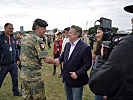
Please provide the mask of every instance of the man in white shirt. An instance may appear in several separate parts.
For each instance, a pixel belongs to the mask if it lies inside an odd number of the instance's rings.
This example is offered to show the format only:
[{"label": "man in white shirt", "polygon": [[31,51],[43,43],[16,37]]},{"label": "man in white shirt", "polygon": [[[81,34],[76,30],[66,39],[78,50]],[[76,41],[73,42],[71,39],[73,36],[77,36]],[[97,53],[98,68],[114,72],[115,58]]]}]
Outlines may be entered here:
[{"label": "man in white shirt", "polygon": [[62,48],[62,53],[64,50],[65,45],[68,41],[69,42],[68,34],[70,29],[70,27],[68,27],[64,29],[65,31],[65,38],[63,39]]}]

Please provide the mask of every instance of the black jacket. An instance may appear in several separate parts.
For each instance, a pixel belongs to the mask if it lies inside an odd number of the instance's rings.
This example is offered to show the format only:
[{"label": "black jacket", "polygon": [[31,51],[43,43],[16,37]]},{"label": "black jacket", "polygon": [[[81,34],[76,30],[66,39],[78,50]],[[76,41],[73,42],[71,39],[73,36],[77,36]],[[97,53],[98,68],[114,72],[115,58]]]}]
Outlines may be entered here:
[{"label": "black jacket", "polygon": [[10,40],[12,51],[9,50],[9,38],[7,37],[6,36],[3,31],[0,35],[0,65],[5,65],[16,62],[16,61],[20,61],[19,57],[19,53],[16,45],[16,39],[12,36],[14,35],[10,35]]},{"label": "black jacket", "polygon": [[98,68],[96,71],[94,68],[90,75],[89,85],[91,90],[97,95],[107,95],[109,99],[110,100],[133,100],[133,33],[127,36],[121,41],[119,43],[112,51],[107,61],[103,65],[104,61],[101,59],[99,59],[98,64],[99,62],[100,66],[98,65],[97,64]]},{"label": "black jacket", "polygon": [[[88,82],[88,77],[87,72],[91,66],[92,60],[92,56],[90,47],[84,42],[81,40],[79,40],[70,57],[68,61],[68,59],[70,47],[71,46],[69,41],[65,46],[64,51],[59,58],[60,62],[64,62],[63,69],[63,79],[65,82],[67,86],[74,87],[80,87],[86,85]],[[70,73],[71,72],[76,72],[76,75],[79,77],[76,79],[71,78]]]}]

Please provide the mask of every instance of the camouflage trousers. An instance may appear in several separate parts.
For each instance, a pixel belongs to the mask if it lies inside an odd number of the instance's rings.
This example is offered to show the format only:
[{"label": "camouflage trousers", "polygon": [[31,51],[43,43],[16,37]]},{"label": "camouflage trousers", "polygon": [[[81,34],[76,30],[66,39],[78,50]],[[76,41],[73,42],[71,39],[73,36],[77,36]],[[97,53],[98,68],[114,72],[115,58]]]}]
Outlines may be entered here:
[{"label": "camouflage trousers", "polygon": [[33,81],[35,82],[31,81],[26,81],[23,79],[21,79],[21,85],[22,91],[22,95],[24,99],[25,100],[46,100],[45,92],[44,87],[44,82],[43,81],[37,82]]}]

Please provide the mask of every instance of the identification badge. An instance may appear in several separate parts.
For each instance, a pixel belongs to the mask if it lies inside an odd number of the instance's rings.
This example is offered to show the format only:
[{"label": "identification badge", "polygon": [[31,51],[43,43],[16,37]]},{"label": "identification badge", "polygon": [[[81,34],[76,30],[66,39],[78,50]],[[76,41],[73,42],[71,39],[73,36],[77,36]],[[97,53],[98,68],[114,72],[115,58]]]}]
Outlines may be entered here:
[{"label": "identification badge", "polygon": [[12,47],[10,45],[9,50],[12,51]]}]

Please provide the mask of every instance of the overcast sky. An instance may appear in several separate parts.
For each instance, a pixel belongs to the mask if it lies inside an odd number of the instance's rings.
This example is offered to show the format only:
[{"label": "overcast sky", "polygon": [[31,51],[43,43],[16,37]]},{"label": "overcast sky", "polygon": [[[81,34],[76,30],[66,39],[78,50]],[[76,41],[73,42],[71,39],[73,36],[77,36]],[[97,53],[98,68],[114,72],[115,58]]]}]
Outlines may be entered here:
[{"label": "overcast sky", "polygon": [[[20,26],[24,26],[24,31],[27,31],[32,29],[32,26],[33,22],[36,18],[40,18],[45,20],[47,21],[49,25],[47,28],[48,29],[52,29],[57,28],[61,30],[68,26],[75,25],[82,27],[82,29],[87,29],[94,26],[94,22],[102,17],[104,17],[112,20],[112,26],[117,27],[121,30],[123,30],[131,28],[131,19],[133,16],[133,14],[125,12],[123,8],[128,5],[129,5],[133,4],[133,0],[0,0],[0,31],[3,30],[3,27],[5,23],[9,22],[13,24],[14,26],[14,31],[18,31],[20,30]],[[88,25],[86,25],[86,22],[88,22]]]}]

